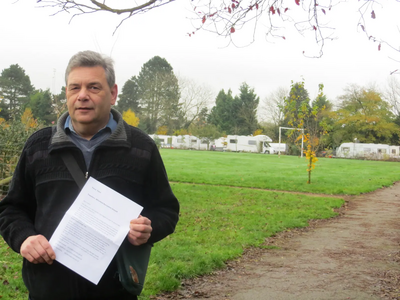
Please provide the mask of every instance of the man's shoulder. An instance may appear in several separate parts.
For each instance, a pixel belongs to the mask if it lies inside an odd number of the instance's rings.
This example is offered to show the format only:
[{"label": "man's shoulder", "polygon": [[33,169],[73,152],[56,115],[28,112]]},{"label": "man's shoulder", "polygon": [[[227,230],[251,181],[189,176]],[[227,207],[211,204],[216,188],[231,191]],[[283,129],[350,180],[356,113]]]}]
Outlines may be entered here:
[{"label": "man's shoulder", "polygon": [[26,143],[25,143],[28,148],[35,144],[47,141],[51,138],[52,135],[54,130],[53,127],[46,127],[41,129],[40,129],[35,132],[27,139]]},{"label": "man's shoulder", "polygon": [[140,129],[136,127],[129,125],[127,125],[129,135],[128,135],[132,142],[136,142],[140,143],[147,144],[151,147],[155,147],[155,143],[153,139],[146,133]]}]

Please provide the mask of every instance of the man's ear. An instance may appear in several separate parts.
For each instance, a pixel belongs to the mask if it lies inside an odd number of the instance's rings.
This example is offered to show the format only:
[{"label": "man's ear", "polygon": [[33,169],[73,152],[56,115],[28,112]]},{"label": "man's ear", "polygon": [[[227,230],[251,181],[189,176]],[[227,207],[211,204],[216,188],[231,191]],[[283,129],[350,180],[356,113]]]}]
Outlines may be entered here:
[{"label": "man's ear", "polygon": [[117,84],[113,84],[115,85],[111,88],[111,105],[115,105],[118,94],[118,88]]}]

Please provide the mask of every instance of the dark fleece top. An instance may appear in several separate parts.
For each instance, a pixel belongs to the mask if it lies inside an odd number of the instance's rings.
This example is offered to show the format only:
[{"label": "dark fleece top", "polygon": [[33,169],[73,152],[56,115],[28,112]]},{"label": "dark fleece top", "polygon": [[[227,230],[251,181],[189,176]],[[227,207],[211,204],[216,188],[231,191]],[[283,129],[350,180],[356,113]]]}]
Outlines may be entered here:
[{"label": "dark fleece top", "polygon": [[[78,195],[80,190],[66,167],[60,155],[62,151],[70,151],[77,161],[82,171],[144,207],[142,215],[149,218],[152,222],[153,231],[148,243],[154,243],[173,233],[179,217],[179,204],[170,187],[165,169],[159,152],[153,140],[140,130],[125,123],[119,113],[112,109],[113,116],[118,123],[116,130],[103,142],[94,151],[88,171],[82,153],[63,131],[67,113],[60,117],[57,126],[45,128],[36,132],[27,140],[14,174],[8,194],[4,200],[0,202],[0,233],[11,248],[19,253],[23,241],[30,236],[40,234],[49,239],[65,213]],[[23,278],[32,298],[41,300],[101,299],[116,294],[122,288],[115,276],[117,269],[114,259],[97,286],[93,284],[57,262],[51,265],[43,264],[33,264],[24,259],[23,266]]]}]

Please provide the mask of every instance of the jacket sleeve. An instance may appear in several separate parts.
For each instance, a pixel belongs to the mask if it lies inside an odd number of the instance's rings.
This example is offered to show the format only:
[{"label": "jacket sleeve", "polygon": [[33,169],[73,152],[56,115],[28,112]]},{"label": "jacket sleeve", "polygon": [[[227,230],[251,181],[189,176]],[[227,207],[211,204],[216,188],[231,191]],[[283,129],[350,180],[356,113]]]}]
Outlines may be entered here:
[{"label": "jacket sleeve", "polygon": [[37,234],[34,227],[34,218],[36,210],[36,202],[34,198],[33,185],[26,169],[27,162],[25,148],[24,149],[18,163],[11,182],[7,196],[0,202],[0,233],[9,246],[16,252],[19,253],[21,245],[29,236]]},{"label": "jacket sleeve", "polygon": [[150,243],[154,243],[164,238],[168,235],[174,232],[177,223],[179,219],[179,203],[171,189],[163,162],[157,147],[154,145],[149,166],[146,177],[145,184],[145,190],[146,204],[144,207],[142,214],[151,220],[153,230],[150,238],[148,242]]}]

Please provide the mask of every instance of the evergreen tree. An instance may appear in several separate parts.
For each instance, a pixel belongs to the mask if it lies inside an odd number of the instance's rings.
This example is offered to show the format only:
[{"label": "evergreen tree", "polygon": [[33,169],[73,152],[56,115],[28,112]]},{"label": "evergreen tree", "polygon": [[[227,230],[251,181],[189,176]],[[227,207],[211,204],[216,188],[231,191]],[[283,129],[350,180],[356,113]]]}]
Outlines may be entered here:
[{"label": "evergreen tree", "polygon": [[243,83],[240,88],[240,95],[235,98],[235,109],[237,109],[238,127],[238,133],[236,134],[243,135],[249,135],[253,133],[258,127],[257,115],[257,110],[259,102],[259,97],[254,93],[254,89],[251,89],[247,83]]},{"label": "evergreen tree", "polygon": [[180,127],[181,114],[179,101],[180,97],[180,91],[177,79],[170,64],[163,58],[155,56],[143,65],[141,70],[137,79],[139,102],[139,116],[141,120],[140,127],[149,133],[154,133],[160,126],[167,126],[169,135]]},{"label": "evergreen tree", "polygon": [[238,120],[237,119],[237,115],[236,113],[234,99],[232,95],[232,91],[229,89],[227,93],[222,89],[218,94],[216,98],[216,104],[211,110],[210,114],[208,118],[208,122],[216,126],[220,132],[224,132],[227,134],[236,134],[236,130]]},{"label": "evergreen tree", "polygon": [[3,70],[0,76],[0,95],[3,97],[2,102],[8,107],[6,112],[3,111],[7,120],[11,118],[16,114],[21,115],[27,102],[29,101],[29,97],[33,90],[29,76],[25,74],[25,70],[17,64],[12,65],[7,69]]},{"label": "evergreen tree", "polygon": [[299,120],[304,120],[304,119],[300,114],[305,111],[311,111],[309,94],[307,90],[305,89],[304,82],[299,82],[295,83],[292,83],[291,89],[289,94],[289,98],[284,101],[290,106],[285,106],[284,113],[285,115],[284,126],[294,127],[298,128],[302,128],[301,124],[299,124]]},{"label": "evergreen tree", "polygon": [[57,120],[61,115],[61,114],[67,111],[66,96],[66,91],[64,85],[61,89],[61,90],[60,94],[56,95],[52,95],[52,103],[53,111]]},{"label": "evergreen tree", "polygon": [[38,90],[31,96],[28,105],[31,109],[34,118],[43,121],[47,125],[51,124],[51,122],[56,121],[57,117],[53,110],[52,103],[52,96],[49,90],[44,91]]},{"label": "evergreen tree", "polygon": [[122,113],[129,110],[129,109],[138,114],[140,113],[139,108],[139,92],[137,78],[138,77],[134,76],[132,78],[125,82],[125,83],[122,89],[122,93],[119,95],[119,99],[116,108],[118,110]]},{"label": "evergreen tree", "polygon": [[226,94],[224,90],[221,90],[217,96],[215,105],[212,109],[208,118],[208,122],[216,126],[220,132],[224,132],[227,134],[250,135],[258,128],[258,124],[256,115],[259,102],[259,97],[254,93],[254,89],[251,89],[248,84],[243,83],[240,88],[240,95],[235,97],[232,96],[232,92],[230,89]]}]

